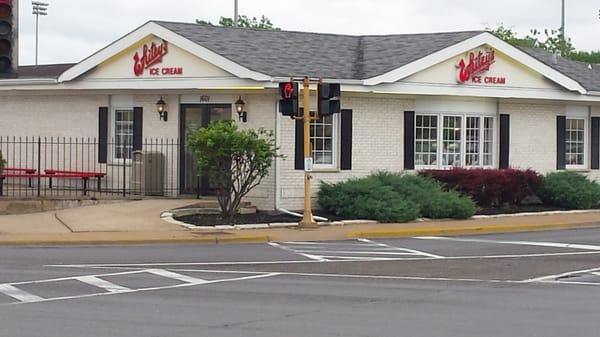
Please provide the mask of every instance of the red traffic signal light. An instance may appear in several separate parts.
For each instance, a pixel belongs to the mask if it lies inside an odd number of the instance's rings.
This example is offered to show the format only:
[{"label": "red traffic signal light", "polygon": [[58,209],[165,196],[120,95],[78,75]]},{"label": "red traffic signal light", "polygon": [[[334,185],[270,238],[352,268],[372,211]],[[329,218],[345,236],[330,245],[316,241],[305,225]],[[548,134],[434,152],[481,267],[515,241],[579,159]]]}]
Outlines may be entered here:
[{"label": "red traffic signal light", "polygon": [[341,112],[341,104],[340,100],[341,92],[341,88],[340,84],[333,84],[325,83],[323,84],[319,84],[318,89],[319,94],[318,101],[318,112],[319,116],[326,116]]},{"label": "red traffic signal light", "polygon": [[291,116],[289,117],[297,116],[298,112],[298,98],[299,88],[298,83],[292,82],[279,83],[280,101],[279,100],[280,108],[280,112],[285,116]]},{"label": "red traffic signal light", "polygon": [[13,60],[13,49],[15,45],[13,34],[13,27],[14,23],[13,18],[13,11],[12,0],[0,0],[0,76],[14,75]]}]

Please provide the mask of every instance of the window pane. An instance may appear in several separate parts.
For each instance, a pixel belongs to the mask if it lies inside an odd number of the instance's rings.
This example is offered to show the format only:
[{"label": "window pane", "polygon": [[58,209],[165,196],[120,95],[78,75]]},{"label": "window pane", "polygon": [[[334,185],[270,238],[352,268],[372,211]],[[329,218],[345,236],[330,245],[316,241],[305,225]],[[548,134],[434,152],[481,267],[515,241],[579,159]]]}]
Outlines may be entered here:
[{"label": "window pane", "polygon": [[442,150],[443,157],[442,158],[442,166],[459,166],[461,163],[461,129],[462,117],[454,116],[444,116],[443,119],[444,130],[443,134],[444,138],[442,140],[443,145]]},{"label": "window pane", "polygon": [[333,159],[334,145],[334,133],[333,116],[325,116],[316,121],[311,121],[311,139],[313,160],[315,164],[324,165],[333,165],[334,163]]},{"label": "window pane", "polygon": [[585,119],[567,119],[566,122],[565,138],[566,154],[566,165],[584,165],[585,141]]},{"label": "window pane", "polygon": [[129,159],[132,157],[133,139],[133,110],[117,109],[119,110],[115,110],[115,117],[114,126],[115,134],[114,155],[116,159]]},{"label": "window pane", "polygon": [[437,116],[417,115],[416,118],[415,143],[415,165],[423,166],[436,165],[437,159],[437,146],[436,142],[437,136]]}]

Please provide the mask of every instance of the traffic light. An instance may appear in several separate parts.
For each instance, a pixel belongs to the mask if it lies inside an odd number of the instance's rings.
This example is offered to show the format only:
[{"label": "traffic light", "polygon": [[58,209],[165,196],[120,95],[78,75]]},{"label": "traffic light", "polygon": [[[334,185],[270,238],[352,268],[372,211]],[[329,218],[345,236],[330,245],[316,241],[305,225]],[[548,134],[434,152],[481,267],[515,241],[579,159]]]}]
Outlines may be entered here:
[{"label": "traffic light", "polygon": [[13,12],[13,1],[19,1],[17,0],[0,0],[0,77],[13,77],[15,74],[15,70],[16,64],[14,64],[16,60],[13,59],[14,51],[16,47],[16,41],[14,41],[14,35],[13,33],[16,28],[13,24],[17,21],[12,19],[18,14]]},{"label": "traffic light", "polygon": [[318,116],[328,116],[337,113],[341,113],[341,104],[340,99],[341,93],[340,84],[333,84],[326,83],[318,85],[318,90],[319,94],[318,101]]},{"label": "traffic light", "polygon": [[298,115],[298,99],[299,87],[297,83],[293,82],[288,82],[279,84],[280,98],[280,111],[284,116],[288,116],[292,117]]}]

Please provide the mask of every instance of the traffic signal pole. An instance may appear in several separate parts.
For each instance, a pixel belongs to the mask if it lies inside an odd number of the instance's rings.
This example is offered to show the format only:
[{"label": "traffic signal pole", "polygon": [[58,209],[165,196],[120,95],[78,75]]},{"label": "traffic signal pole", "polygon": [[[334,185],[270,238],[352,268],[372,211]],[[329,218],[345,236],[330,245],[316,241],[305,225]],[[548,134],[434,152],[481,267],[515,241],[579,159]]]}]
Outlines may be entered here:
[{"label": "traffic signal pole", "polygon": [[310,139],[310,130],[312,118],[310,112],[310,81],[308,77],[305,77],[303,83],[303,102],[304,110],[303,108],[304,142],[304,188],[305,192],[304,201],[304,209],[303,218],[299,225],[300,229],[317,228],[318,226],[313,217],[311,202],[311,185],[312,155]]}]

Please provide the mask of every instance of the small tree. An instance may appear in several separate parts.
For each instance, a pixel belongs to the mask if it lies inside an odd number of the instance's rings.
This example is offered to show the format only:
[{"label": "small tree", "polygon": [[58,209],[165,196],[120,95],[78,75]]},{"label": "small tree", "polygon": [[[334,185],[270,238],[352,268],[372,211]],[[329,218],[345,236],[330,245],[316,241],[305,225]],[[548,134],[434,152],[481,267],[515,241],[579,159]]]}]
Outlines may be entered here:
[{"label": "small tree", "polygon": [[[251,18],[245,15],[240,15],[238,18],[238,27],[245,28],[257,29],[270,30],[280,30],[279,28],[275,27],[268,17],[262,15],[260,19],[253,17]],[[233,18],[225,17],[221,17],[218,25],[224,27],[233,27],[235,26]],[[202,25],[214,25],[209,21],[197,19],[195,23]]]},{"label": "small tree", "polygon": [[2,173],[6,163],[4,159],[3,158],[1,150],[0,153],[0,174]]},{"label": "small tree", "polygon": [[211,123],[205,128],[198,129],[189,136],[189,143],[190,147],[197,157],[198,168],[201,173],[207,176],[211,185],[216,191],[222,216],[231,217],[235,215],[242,199],[267,176],[273,161],[278,156],[273,134],[263,129],[255,130],[239,130],[237,124],[232,121],[217,121]]}]

